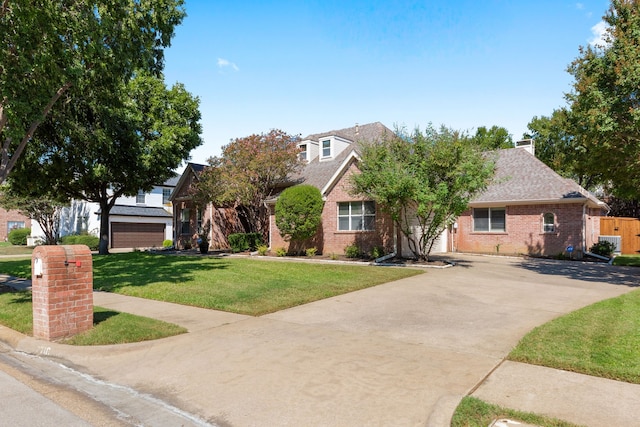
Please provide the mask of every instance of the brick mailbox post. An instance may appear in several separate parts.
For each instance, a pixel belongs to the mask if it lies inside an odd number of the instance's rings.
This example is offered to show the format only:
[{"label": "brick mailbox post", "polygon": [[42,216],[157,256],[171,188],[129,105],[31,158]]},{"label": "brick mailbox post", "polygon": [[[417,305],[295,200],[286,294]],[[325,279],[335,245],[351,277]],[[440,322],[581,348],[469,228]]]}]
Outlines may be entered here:
[{"label": "brick mailbox post", "polygon": [[33,331],[34,337],[51,341],[71,336],[91,329],[93,325],[93,290],[92,257],[89,248],[84,245],[69,245],[67,246],[37,246],[32,252],[32,289],[33,311]]}]

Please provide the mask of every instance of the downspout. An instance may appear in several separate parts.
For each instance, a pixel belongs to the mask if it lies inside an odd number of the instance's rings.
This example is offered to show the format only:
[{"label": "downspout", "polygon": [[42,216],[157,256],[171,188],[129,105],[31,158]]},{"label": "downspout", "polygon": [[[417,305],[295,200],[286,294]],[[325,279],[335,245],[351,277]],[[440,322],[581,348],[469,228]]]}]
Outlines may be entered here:
[{"label": "downspout", "polygon": [[213,211],[214,207],[213,202],[209,202],[209,225],[210,223],[209,232],[209,237],[208,235],[209,241],[209,248],[213,242]]},{"label": "downspout", "polygon": [[586,216],[586,208],[587,204],[586,201],[583,205],[582,220],[582,253],[585,254],[587,253],[586,236],[587,231]]},{"label": "downspout", "polygon": [[374,264],[377,264],[393,258],[397,255],[397,227],[394,223],[393,228],[393,252],[389,254],[383,256],[374,260]]}]

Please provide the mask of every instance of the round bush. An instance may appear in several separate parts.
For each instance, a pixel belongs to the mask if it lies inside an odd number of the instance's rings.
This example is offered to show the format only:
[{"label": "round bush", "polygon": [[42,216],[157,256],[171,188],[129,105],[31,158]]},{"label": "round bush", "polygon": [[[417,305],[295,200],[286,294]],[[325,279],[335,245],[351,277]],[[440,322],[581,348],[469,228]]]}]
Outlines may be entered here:
[{"label": "round bush", "polygon": [[164,249],[165,248],[169,248],[173,246],[173,241],[168,239],[167,239],[165,240],[164,240],[162,245]]},{"label": "round bush", "polygon": [[283,191],[278,198],[275,208],[276,223],[282,236],[286,240],[299,241],[311,238],[315,235],[321,222],[321,217],[323,206],[322,196],[320,192],[316,187],[309,185],[297,185],[288,188]]},{"label": "round bush", "polygon": [[94,251],[98,250],[100,240],[99,237],[90,235],[70,235],[62,237],[61,242],[64,245],[76,245],[76,244],[88,246],[90,250]]},{"label": "round bush", "polygon": [[27,238],[31,233],[31,228],[17,228],[11,230],[8,235],[8,241],[13,245],[23,245],[23,246],[27,244]]}]

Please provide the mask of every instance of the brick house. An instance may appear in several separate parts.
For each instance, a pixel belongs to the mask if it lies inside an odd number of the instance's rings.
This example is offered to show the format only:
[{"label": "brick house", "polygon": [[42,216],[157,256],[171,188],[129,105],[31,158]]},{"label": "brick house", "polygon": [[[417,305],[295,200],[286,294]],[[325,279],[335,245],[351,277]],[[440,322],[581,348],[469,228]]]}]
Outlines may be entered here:
[{"label": "brick house", "polygon": [[450,251],[502,254],[526,254],[548,256],[563,254],[568,255],[567,248],[573,248],[572,256],[579,258],[597,241],[600,233],[600,217],[606,213],[607,206],[572,180],[563,178],[534,156],[532,141],[527,141],[524,147],[497,151],[496,172],[492,184],[469,204],[469,209],[461,215],[449,233]]},{"label": "brick house", "polygon": [[6,210],[0,207],[0,241],[7,241],[9,232],[16,228],[31,228],[32,224],[31,219],[21,214],[15,210]]},{"label": "brick house", "polygon": [[197,182],[201,173],[207,166],[202,164],[188,163],[169,198],[173,205],[173,226],[174,234],[173,239],[176,249],[185,249],[197,247],[197,233],[201,231],[205,224],[210,223],[209,241],[211,249],[229,249],[228,235],[233,233],[244,232],[244,228],[241,224],[235,209],[215,207],[210,202],[204,206],[198,206],[194,201],[190,191],[193,184]]},{"label": "brick house", "polygon": [[[359,172],[358,166],[359,158],[356,148],[357,141],[376,141],[394,133],[380,122],[369,124],[307,136],[297,144],[301,151],[300,157],[308,162],[300,173],[292,177],[290,185],[303,183],[315,186],[319,189],[324,201],[321,226],[316,236],[304,245],[308,247],[315,247],[319,253],[330,254],[343,254],[346,246],[355,245],[364,253],[368,253],[375,247],[383,248],[386,253],[392,252],[396,246],[393,224],[389,216],[382,213],[373,201],[364,200],[350,194],[349,176]],[[270,246],[272,250],[282,248],[289,249],[289,243],[282,238],[275,222],[275,209],[276,197],[266,202],[270,210],[269,233]]]}]

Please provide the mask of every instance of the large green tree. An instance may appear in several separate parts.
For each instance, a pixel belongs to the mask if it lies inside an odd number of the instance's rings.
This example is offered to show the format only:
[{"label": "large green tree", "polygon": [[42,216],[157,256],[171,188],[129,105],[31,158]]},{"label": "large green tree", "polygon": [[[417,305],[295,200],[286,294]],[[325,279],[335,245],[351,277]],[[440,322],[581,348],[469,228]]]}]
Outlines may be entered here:
[{"label": "large green tree", "polygon": [[470,142],[486,150],[491,150],[509,148],[513,148],[513,140],[511,135],[506,128],[495,125],[488,129],[483,126],[477,128],[475,134],[469,137]]},{"label": "large green tree", "polygon": [[589,164],[596,172],[601,174],[606,183],[611,185],[614,193],[620,196],[637,198],[640,185],[640,0],[612,0],[610,7],[603,19],[607,27],[603,46],[588,46],[580,49],[580,56],[570,64],[568,70],[575,79],[572,90],[566,97],[568,102],[570,126],[573,136],[580,139],[580,145],[589,157]]},{"label": "large green tree", "polygon": [[394,223],[408,240],[410,249],[416,258],[428,260],[434,242],[446,227],[467,208],[469,200],[480,191],[486,188],[493,174],[494,163],[481,153],[481,149],[453,130],[443,127],[438,130],[430,126],[423,132],[417,129],[410,135],[401,134],[396,137],[377,142],[363,144],[361,148],[360,174],[351,175],[354,193],[372,200],[391,216]]},{"label": "large green tree", "polygon": [[32,188],[34,179],[43,182],[61,196],[98,203],[100,207],[100,253],[108,254],[109,232],[109,213],[119,196],[135,196],[139,190],[147,191],[171,177],[192,150],[201,144],[199,102],[179,83],[168,89],[162,79],[145,72],[138,72],[133,79],[116,87],[83,87],[83,93],[74,93],[38,128],[31,148],[18,163],[9,181],[14,191],[25,193]]},{"label": "large green tree", "polygon": [[0,32],[2,39],[0,53],[0,183],[5,180],[40,125],[60,103],[60,98],[69,94],[70,89],[79,85],[90,87],[92,83],[102,86],[115,86],[127,82],[137,70],[145,70],[157,74],[163,69],[163,49],[169,45],[175,28],[185,16],[182,0],[3,0],[0,4]]},{"label": "large green tree", "polygon": [[535,155],[556,172],[565,177],[573,179],[586,189],[595,190],[597,186],[603,184],[602,168],[597,164],[596,157],[590,154],[594,149],[593,145],[586,142],[584,137],[581,133],[576,131],[570,118],[571,111],[565,108],[561,108],[553,111],[551,116],[534,117],[528,124],[529,133],[525,134],[525,138],[532,138],[535,142]]},{"label": "large green tree", "polygon": [[235,139],[222,148],[222,156],[209,158],[209,166],[200,176],[194,192],[199,202],[210,201],[219,206],[235,207],[247,231],[261,233],[266,241],[268,230],[268,212],[264,204],[266,200],[278,191],[278,186],[285,184],[290,176],[301,168],[302,164],[298,157],[299,151],[297,144],[298,138],[280,130],[274,129],[267,133],[257,134]]}]

